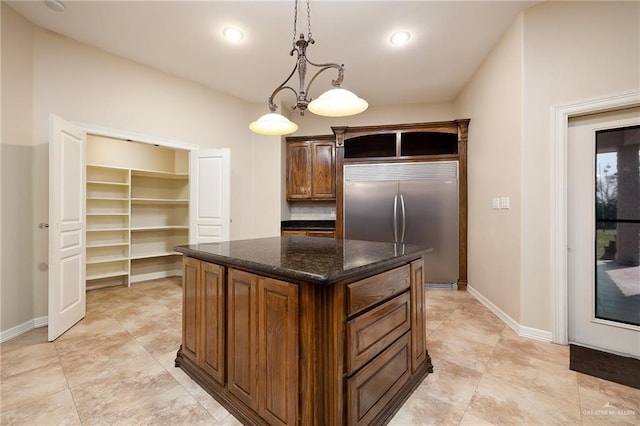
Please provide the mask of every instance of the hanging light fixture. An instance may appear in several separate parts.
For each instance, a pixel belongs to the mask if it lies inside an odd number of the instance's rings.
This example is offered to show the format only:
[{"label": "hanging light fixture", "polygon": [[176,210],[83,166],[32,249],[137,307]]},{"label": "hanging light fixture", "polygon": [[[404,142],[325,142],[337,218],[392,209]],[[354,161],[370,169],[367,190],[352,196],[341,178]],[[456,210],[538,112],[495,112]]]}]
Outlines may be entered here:
[{"label": "hanging light fixture", "polygon": [[[341,87],[344,76],[344,65],[333,63],[317,64],[310,61],[305,54],[308,46],[315,43],[311,31],[310,0],[306,0],[307,9],[308,39],[301,33],[297,40],[297,29],[298,0],[295,0],[294,13],[293,40],[293,48],[290,52],[290,56],[297,55],[297,62],[287,79],[274,90],[268,99],[269,113],[252,122],[249,127],[253,132],[268,135],[283,135],[295,132],[299,127],[282,115],[276,112],[277,106],[274,102],[275,96],[282,90],[291,90],[296,96],[297,102],[291,109],[298,110],[301,116],[308,110],[317,115],[332,117],[341,117],[353,115],[363,112],[368,108],[368,103],[353,93]],[[313,82],[320,74],[329,69],[336,69],[338,73],[337,78],[331,82],[333,88],[324,93],[316,99],[309,98],[309,90]],[[297,70],[299,77],[299,91],[287,85]],[[305,80],[308,65],[319,69],[306,84]]]}]

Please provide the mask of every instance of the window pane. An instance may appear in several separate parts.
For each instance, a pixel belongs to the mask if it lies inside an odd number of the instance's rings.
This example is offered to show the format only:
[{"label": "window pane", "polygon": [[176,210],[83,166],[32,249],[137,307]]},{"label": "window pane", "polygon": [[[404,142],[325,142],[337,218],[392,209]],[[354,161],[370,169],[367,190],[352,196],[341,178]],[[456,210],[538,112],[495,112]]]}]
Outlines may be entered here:
[{"label": "window pane", "polygon": [[596,292],[595,317],[640,326],[640,125],[618,129],[596,132],[596,192],[595,196],[596,224]]}]

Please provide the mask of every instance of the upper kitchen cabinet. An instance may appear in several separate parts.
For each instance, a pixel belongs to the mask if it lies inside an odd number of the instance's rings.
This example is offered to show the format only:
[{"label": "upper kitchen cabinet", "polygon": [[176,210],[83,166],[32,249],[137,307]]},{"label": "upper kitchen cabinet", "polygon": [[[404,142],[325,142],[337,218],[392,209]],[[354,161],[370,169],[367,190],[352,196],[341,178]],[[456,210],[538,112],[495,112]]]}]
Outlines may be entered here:
[{"label": "upper kitchen cabinet", "polygon": [[296,137],[286,137],[287,144],[286,157],[287,173],[286,178],[287,200],[336,200],[336,173],[335,136],[331,135],[322,136]]},{"label": "upper kitchen cabinet", "polygon": [[334,127],[337,139],[337,145],[344,148],[343,158],[347,161],[393,161],[412,160],[457,159],[460,155],[459,127],[466,126],[463,119],[459,122],[441,122],[359,127]]}]

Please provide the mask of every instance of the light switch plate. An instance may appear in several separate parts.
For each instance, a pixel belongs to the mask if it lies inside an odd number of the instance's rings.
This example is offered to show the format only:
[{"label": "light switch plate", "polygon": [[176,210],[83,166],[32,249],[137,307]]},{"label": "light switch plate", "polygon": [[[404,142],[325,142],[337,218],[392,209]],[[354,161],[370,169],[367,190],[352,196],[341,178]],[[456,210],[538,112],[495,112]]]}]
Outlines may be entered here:
[{"label": "light switch plate", "polygon": [[491,205],[492,209],[500,209],[500,199],[498,198],[492,198],[491,201]]},{"label": "light switch plate", "polygon": [[510,197],[501,197],[500,200],[500,208],[503,209],[509,209],[510,207]]}]

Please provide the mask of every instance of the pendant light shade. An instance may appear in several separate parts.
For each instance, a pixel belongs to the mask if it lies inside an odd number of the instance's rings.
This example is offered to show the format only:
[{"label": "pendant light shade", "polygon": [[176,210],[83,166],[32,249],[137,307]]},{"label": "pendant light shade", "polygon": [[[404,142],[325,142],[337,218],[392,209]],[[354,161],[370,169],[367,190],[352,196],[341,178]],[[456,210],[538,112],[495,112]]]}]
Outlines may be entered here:
[{"label": "pendant light shade", "polygon": [[[368,103],[351,92],[341,88],[344,77],[344,65],[336,63],[313,63],[307,56],[307,48],[316,41],[312,37],[311,29],[310,0],[306,0],[308,39],[302,32],[297,40],[298,0],[294,1],[294,20],[291,56],[296,55],[297,59],[293,69],[285,81],[276,88],[268,99],[268,104],[271,114],[267,114],[250,124],[250,129],[257,133],[268,135],[283,135],[295,132],[298,126],[284,117],[276,113],[277,107],[274,99],[277,94],[284,90],[293,92],[296,96],[296,103],[291,108],[298,111],[303,116],[306,110],[318,115],[330,117],[339,117],[355,115],[364,111],[368,108]],[[332,69],[337,71],[337,77],[331,81],[332,88],[313,101],[309,95],[311,85],[321,73]],[[296,73],[299,78],[299,89],[297,90],[288,83]],[[306,83],[307,71],[310,67],[320,68],[313,75],[310,80]]]},{"label": "pendant light shade", "polygon": [[256,133],[266,135],[284,135],[292,133],[296,131],[299,127],[293,122],[292,122],[282,115],[277,113],[272,112],[264,115],[249,125],[250,130]]},{"label": "pendant light shade", "polygon": [[308,110],[317,115],[331,117],[340,117],[349,116],[361,113],[368,108],[368,102],[360,98],[352,92],[341,88],[334,88],[327,91],[314,100],[309,103]]}]

